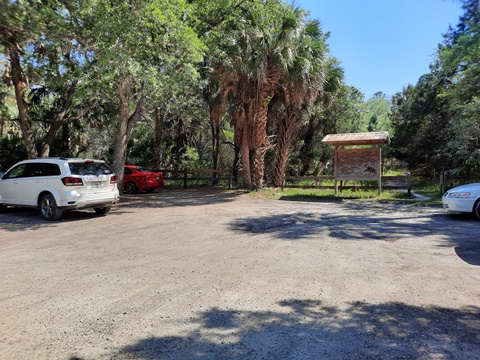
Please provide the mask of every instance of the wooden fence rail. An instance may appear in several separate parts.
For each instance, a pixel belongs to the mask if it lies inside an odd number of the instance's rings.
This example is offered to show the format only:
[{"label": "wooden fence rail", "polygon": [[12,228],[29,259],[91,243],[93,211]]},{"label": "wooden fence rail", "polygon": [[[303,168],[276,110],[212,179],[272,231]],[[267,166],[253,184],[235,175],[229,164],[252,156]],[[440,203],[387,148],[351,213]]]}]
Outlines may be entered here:
[{"label": "wooden fence rail", "polygon": [[[162,173],[164,173],[164,180],[183,181],[183,187],[187,189],[189,181],[207,181],[215,184],[221,181],[228,181],[228,188],[231,189],[232,181],[232,174],[231,170],[214,170],[206,169],[198,170],[188,169],[178,170],[174,170],[160,169],[162,170],[155,170]],[[173,176],[165,176],[166,172],[175,175]],[[205,174],[210,174],[210,176],[205,176]]]},{"label": "wooden fence rail", "polygon": [[[164,179],[174,181],[182,181],[184,189],[188,187],[188,182],[197,181],[209,182],[215,184],[221,181],[227,181],[229,190],[232,186],[232,170],[213,170],[207,169],[195,170],[191,169],[175,170],[161,169],[155,170],[164,174]],[[322,181],[334,181],[334,176],[286,176],[282,188],[289,187],[317,188],[328,189],[335,189],[335,185],[322,185]],[[395,176],[382,176],[382,187],[389,189],[405,189],[410,195],[411,191],[411,178],[410,174]],[[340,181],[340,189],[373,189],[378,187],[376,186],[348,184],[348,181]],[[311,185],[294,185],[300,181],[309,181]],[[172,174],[169,176],[166,174]]]},{"label": "wooden fence rail", "polygon": [[[335,185],[322,185],[322,181],[326,180],[329,181],[334,181],[334,176],[286,176],[282,189],[286,187],[303,187],[312,188],[335,189]],[[411,192],[411,176],[408,172],[407,174],[395,176],[381,176],[382,188],[391,189],[405,189],[410,196]],[[374,189],[378,188],[377,186],[359,185],[347,185],[348,181],[340,181],[340,189]],[[296,186],[291,184],[300,181],[309,181],[312,183],[306,186],[304,185]]]},{"label": "wooden fence rail", "polygon": [[446,192],[448,190],[454,187],[465,184],[477,182],[480,182],[480,178],[476,177],[467,177],[452,175],[448,172],[450,171],[444,171],[440,179],[440,193],[442,194]]}]

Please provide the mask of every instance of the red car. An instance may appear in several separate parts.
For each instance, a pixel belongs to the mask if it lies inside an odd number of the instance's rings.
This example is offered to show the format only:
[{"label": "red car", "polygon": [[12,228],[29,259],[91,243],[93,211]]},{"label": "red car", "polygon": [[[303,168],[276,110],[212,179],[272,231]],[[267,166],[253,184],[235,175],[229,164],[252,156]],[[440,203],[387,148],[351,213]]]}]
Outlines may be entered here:
[{"label": "red car", "polygon": [[164,187],[164,179],[161,173],[151,171],[140,166],[130,165],[125,165],[124,169],[123,188],[123,192],[130,194],[139,191],[153,192],[156,189]]}]

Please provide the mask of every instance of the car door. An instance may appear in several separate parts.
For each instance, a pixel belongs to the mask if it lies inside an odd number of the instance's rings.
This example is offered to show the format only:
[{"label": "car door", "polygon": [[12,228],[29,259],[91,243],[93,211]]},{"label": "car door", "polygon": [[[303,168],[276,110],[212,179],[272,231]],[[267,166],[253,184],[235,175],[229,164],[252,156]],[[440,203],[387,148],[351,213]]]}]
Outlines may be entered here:
[{"label": "car door", "polygon": [[36,206],[38,201],[38,196],[40,192],[43,185],[45,175],[44,170],[45,164],[41,163],[28,163],[23,173],[23,177],[19,179],[20,191],[21,192],[20,196],[23,205],[32,206]]},{"label": "car door", "polygon": [[24,204],[23,195],[21,190],[23,182],[21,181],[27,164],[23,163],[16,166],[6,173],[0,182],[0,195],[4,204],[20,205]]}]

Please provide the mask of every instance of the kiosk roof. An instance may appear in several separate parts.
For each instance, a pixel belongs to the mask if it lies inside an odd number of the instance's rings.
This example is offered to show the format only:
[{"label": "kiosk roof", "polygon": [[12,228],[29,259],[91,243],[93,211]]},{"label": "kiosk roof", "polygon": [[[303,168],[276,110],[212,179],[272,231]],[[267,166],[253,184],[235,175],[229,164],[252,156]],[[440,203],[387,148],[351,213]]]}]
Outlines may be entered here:
[{"label": "kiosk roof", "polygon": [[390,144],[390,138],[388,132],[384,131],[382,132],[376,132],[354,133],[334,134],[330,134],[325,137],[322,141],[323,143],[337,146],[348,145],[359,145],[382,144]]}]

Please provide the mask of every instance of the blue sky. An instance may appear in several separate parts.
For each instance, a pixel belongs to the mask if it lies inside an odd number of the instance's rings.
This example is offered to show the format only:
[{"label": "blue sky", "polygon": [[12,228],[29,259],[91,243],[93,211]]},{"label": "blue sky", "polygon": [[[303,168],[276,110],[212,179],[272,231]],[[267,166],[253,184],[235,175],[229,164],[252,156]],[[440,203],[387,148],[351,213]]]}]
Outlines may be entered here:
[{"label": "blue sky", "polygon": [[340,61],[345,72],[347,84],[357,87],[365,94],[366,100],[379,90],[389,97],[400,91],[409,84],[416,84],[420,76],[429,72],[429,65],[432,61],[438,45],[442,40],[442,34],[447,32],[449,25],[453,27],[457,25],[459,16],[463,13],[460,2],[453,0],[297,0],[296,4],[309,11],[311,17],[320,20],[323,31],[330,31],[331,35],[329,39],[330,53]]}]

